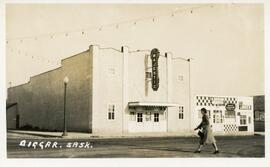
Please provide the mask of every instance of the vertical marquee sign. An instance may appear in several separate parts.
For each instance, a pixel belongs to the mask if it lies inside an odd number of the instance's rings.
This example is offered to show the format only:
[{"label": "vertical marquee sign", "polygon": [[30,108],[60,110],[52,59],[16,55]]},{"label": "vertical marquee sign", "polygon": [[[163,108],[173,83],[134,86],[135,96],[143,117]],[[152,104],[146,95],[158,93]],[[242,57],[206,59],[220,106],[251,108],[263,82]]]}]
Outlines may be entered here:
[{"label": "vertical marquee sign", "polygon": [[157,91],[159,87],[159,83],[158,68],[158,61],[160,54],[159,50],[156,48],[155,48],[151,50],[151,54],[152,66],[152,89],[155,91]]}]

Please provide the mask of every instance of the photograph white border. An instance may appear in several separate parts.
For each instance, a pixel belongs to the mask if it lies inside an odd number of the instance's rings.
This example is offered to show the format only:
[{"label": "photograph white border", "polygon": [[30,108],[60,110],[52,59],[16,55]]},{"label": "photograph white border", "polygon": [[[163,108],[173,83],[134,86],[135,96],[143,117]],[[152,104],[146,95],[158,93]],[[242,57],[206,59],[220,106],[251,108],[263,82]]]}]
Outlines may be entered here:
[{"label": "photograph white border", "polygon": [[[141,166],[153,166],[157,167],[172,166],[198,166],[202,167],[217,166],[246,166],[258,166],[265,167],[270,165],[269,148],[269,131],[268,127],[270,127],[269,98],[270,91],[269,84],[270,86],[269,77],[269,64],[270,60],[269,55],[269,48],[270,44],[269,41],[270,33],[269,35],[270,7],[268,0],[229,0],[211,1],[203,0],[199,1],[191,0],[184,0],[186,1],[176,0],[163,1],[157,0],[153,1],[149,0],[142,0],[122,1],[116,0],[112,1],[104,0],[97,1],[89,0],[27,0],[7,0],[5,1],[0,1],[0,14],[1,18],[0,39],[0,75],[1,79],[0,82],[0,88],[1,92],[0,97],[1,102],[0,105],[0,124],[1,122],[0,131],[0,159],[1,157],[0,166],[20,166],[18,167],[27,166],[57,166],[108,166],[113,167],[128,166],[132,166],[136,167]],[[265,76],[265,102],[266,106],[265,111],[265,158],[91,158],[87,159],[83,158],[75,159],[69,159],[65,158],[61,159],[36,159],[31,158],[23,159],[7,159],[6,154],[6,112],[5,106],[6,100],[6,89],[5,80],[6,76],[5,41],[5,3],[189,3],[187,4],[194,3],[263,3],[265,15],[264,19],[265,29],[264,28],[265,36]]]}]

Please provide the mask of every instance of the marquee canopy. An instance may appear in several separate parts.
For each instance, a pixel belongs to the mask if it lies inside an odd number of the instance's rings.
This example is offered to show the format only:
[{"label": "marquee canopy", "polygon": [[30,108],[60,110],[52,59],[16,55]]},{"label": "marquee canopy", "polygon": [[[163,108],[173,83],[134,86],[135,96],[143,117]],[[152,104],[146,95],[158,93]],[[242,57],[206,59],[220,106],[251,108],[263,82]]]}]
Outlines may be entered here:
[{"label": "marquee canopy", "polygon": [[168,107],[177,107],[181,105],[176,103],[159,102],[142,102],[138,101],[136,102],[129,102],[128,104],[129,108],[136,108],[140,107],[151,108],[157,108],[166,109]]}]

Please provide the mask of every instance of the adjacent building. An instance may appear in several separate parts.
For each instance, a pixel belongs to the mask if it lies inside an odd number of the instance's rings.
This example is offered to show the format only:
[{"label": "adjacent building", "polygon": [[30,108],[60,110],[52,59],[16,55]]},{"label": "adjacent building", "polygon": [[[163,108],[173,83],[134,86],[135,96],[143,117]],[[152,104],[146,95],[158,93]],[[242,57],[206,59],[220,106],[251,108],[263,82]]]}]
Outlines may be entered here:
[{"label": "adjacent building", "polygon": [[[8,128],[21,128],[27,126],[36,129],[54,131],[63,131],[63,116],[64,84],[63,79],[68,76],[69,80],[67,85],[66,98],[67,126],[69,131],[74,131],[87,132],[99,135],[110,134],[145,133],[157,132],[168,133],[172,132],[183,133],[192,131],[200,121],[200,116],[197,112],[203,107],[207,108],[213,129],[216,133],[253,133],[253,103],[251,97],[228,97],[206,96],[196,96],[194,100],[190,101],[189,70],[189,60],[186,60],[174,58],[170,52],[162,52],[157,49],[130,51],[128,47],[124,46],[119,50],[112,48],[102,48],[96,45],[91,45],[89,49],[83,52],[68,58],[62,60],[60,67],[44,73],[31,77],[29,82],[25,84],[9,88],[7,103],[12,105],[7,110],[7,122]],[[194,106],[191,111],[190,106]]]},{"label": "adjacent building", "polygon": [[262,96],[255,96],[253,97],[254,101],[253,100],[254,108],[254,115],[255,121],[265,121],[265,99],[264,95],[260,95]]},{"label": "adjacent building", "polygon": [[265,96],[263,95],[258,95],[260,96],[255,96],[253,97],[254,101],[253,99],[254,111],[254,130],[260,132],[264,132],[265,130]]},{"label": "adjacent building", "polygon": [[200,109],[204,107],[208,110],[208,114],[211,125],[214,132],[224,134],[245,134],[254,132],[253,103],[253,97],[225,96],[216,96],[202,95],[198,95],[195,99],[195,112],[197,112],[197,116],[194,116],[195,122],[199,123],[201,119]]}]

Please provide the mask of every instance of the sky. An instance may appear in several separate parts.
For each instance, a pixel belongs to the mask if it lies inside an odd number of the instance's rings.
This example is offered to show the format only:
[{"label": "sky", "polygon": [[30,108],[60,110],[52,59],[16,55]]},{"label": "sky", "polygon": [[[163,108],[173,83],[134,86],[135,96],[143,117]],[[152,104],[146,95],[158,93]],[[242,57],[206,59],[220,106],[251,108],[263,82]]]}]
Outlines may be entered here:
[{"label": "sky", "polygon": [[172,52],[174,57],[192,58],[191,67],[191,87],[193,94],[249,96],[264,94],[264,13],[263,6],[258,4],[195,4],[191,5],[175,4],[98,4],[6,4],[6,11],[6,83],[7,87],[28,82],[29,77],[49,70],[58,67],[60,60],[86,50],[93,44],[97,44],[103,47],[113,47],[119,49],[124,45],[129,46],[130,50],[159,48],[162,52]]}]

